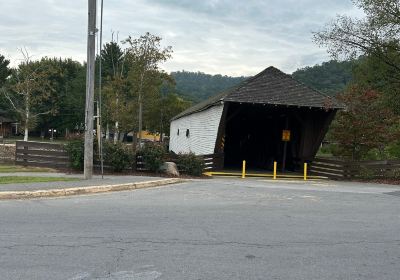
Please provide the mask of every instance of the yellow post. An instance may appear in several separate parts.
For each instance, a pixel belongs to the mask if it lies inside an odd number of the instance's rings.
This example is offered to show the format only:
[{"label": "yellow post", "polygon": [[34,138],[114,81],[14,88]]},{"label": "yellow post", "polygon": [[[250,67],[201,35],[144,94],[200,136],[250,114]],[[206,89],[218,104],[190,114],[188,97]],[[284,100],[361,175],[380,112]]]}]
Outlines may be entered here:
[{"label": "yellow post", "polygon": [[242,178],[245,178],[246,172],[246,162],[247,161],[243,160],[242,169]]},{"label": "yellow post", "polygon": [[277,163],[278,162],[274,161],[273,174],[273,179],[275,180],[277,176]]},{"label": "yellow post", "polygon": [[307,164],[305,161],[304,166],[304,180],[307,180]]}]

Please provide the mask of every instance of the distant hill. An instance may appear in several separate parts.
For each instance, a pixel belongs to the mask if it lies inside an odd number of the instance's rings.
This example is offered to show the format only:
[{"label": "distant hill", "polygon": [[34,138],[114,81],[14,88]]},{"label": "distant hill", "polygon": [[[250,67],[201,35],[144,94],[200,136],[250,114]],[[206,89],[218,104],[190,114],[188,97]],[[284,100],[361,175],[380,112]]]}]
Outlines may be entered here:
[{"label": "distant hill", "polygon": [[330,95],[334,95],[344,90],[346,86],[352,78],[352,70],[354,63],[346,61],[340,62],[332,60],[332,61],[322,63],[321,65],[316,65],[311,67],[307,67],[299,69],[292,73],[293,78],[313,88],[322,92]]},{"label": "distant hill", "polygon": [[[177,93],[186,99],[196,103],[204,100],[213,95],[237,85],[248,77],[243,76],[239,77],[234,77],[218,75],[212,75],[199,72],[178,71],[171,73],[175,80]],[[346,86],[352,78],[352,74],[353,62],[339,62],[332,60],[332,61],[321,63],[323,64],[299,69],[292,73],[292,77],[310,87],[330,95],[334,95],[339,92],[344,90]]]},{"label": "distant hill", "polygon": [[172,72],[171,74],[174,78],[176,82],[176,89],[180,95],[196,103],[206,99],[220,92],[236,85],[246,79],[246,77],[237,77],[223,76],[219,74],[215,75],[206,74],[201,72],[195,72],[180,71],[176,72]]}]

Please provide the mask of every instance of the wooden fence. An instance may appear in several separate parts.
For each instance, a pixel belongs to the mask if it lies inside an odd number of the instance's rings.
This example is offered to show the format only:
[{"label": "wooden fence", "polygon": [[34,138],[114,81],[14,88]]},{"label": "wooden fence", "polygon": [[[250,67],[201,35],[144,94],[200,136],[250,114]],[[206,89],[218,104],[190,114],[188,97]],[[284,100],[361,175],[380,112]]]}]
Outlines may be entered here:
[{"label": "wooden fence", "polygon": [[36,142],[22,141],[17,141],[16,146],[15,163],[20,165],[31,166],[51,167],[58,168],[69,168],[69,161],[68,154],[62,144],[57,144]]},{"label": "wooden fence", "polygon": [[309,169],[311,174],[321,176],[325,176],[332,179],[348,179],[365,178],[372,179],[400,177],[400,160],[384,160],[376,161],[378,160],[364,161],[348,161],[335,159],[315,158],[311,164]]},{"label": "wooden fence", "polygon": [[220,154],[212,154],[204,155],[202,156],[204,161],[204,169],[205,171],[209,171],[223,169],[224,165],[224,154],[222,153],[218,153]]}]

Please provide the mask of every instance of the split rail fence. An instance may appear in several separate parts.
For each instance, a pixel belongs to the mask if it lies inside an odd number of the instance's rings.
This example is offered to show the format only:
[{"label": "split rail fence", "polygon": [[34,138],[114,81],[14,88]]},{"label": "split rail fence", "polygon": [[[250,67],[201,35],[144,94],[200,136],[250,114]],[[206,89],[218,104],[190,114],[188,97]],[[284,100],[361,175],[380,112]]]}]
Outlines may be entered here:
[{"label": "split rail fence", "polygon": [[67,151],[65,149],[63,144],[44,143],[38,142],[21,141],[17,141],[16,146],[15,163],[19,165],[44,167],[57,168],[65,169],[69,167],[69,159]]},{"label": "split rail fence", "polygon": [[328,178],[341,180],[363,178],[371,179],[394,178],[400,178],[400,160],[381,160],[359,161],[348,161],[336,159],[315,158],[310,165],[309,170],[311,174],[315,175],[328,177]]},{"label": "split rail fence", "polygon": [[[387,178],[400,178],[400,160],[347,161],[338,159],[316,158],[309,164],[309,170],[310,174],[314,175],[327,177],[332,179],[343,180],[362,178],[376,179]],[[69,159],[68,154],[63,144],[46,143],[25,141],[16,141],[15,163],[19,165],[45,167],[65,169],[69,169]],[[224,153],[212,154],[200,156],[204,159],[204,171],[212,171],[222,169],[224,161]],[[144,164],[142,157],[138,156],[136,159],[136,171],[146,171],[148,170]],[[172,157],[168,160],[176,162],[176,158]],[[95,162],[95,167],[99,167],[99,163]],[[106,165],[104,169],[108,169]]]},{"label": "split rail fence", "polygon": [[[49,143],[25,141],[16,141],[15,163],[19,165],[45,167],[65,169],[69,169],[69,157],[64,145],[62,144]],[[204,160],[205,171],[209,171],[223,168],[223,160],[224,162],[223,154],[210,154],[201,156]],[[136,171],[146,171],[148,170],[144,164],[142,156],[136,156]],[[98,169],[100,168],[100,163],[96,159],[93,166]],[[104,165],[105,170],[109,170],[112,168],[106,165]],[[168,160],[176,162],[176,158],[172,157]]]}]

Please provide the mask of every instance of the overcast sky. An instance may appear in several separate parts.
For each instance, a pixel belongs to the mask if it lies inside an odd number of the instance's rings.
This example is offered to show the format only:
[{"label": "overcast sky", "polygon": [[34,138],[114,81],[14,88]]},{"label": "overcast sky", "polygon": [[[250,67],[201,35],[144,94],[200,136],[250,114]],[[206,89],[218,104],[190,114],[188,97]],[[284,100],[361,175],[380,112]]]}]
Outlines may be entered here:
[{"label": "overcast sky", "polygon": [[[320,29],[338,14],[345,14],[361,16],[361,12],[353,7],[351,0],[131,0],[104,0],[104,41],[111,40],[111,31],[119,32],[119,40],[123,39],[129,35],[138,36],[148,31],[162,37],[164,45],[171,45],[174,51],[173,58],[162,66],[167,71],[185,70],[192,71],[200,71],[213,74],[217,73],[236,76],[256,74],[271,64],[290,74],[299,67],[310,66],[330,59],[325,50],[317,47],[312,41],[312,32]],[[2,0],[0,11],[0,53],[9,58],[15,66],[21,58],[18,48],[26,47],[31,55],[37,58],[44,56],[71,57],[82,62],[86,59],[87,0],[70,0],[66,1],[54,0],[18,0],[8,1]]]}]

